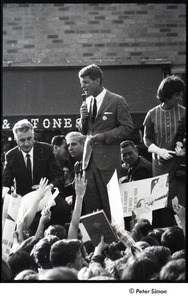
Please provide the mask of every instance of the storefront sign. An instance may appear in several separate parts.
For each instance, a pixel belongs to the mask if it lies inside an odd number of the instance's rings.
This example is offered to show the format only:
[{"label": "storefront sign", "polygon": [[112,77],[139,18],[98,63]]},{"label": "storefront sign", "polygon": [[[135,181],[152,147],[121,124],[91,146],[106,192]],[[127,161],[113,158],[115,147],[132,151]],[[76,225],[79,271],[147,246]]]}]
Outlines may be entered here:
[{"label": "storefront sign", "polygon": [[77,115],[70,115],[66,116],[46,116],[48,117],[42,116],[32,116],[28,117],[24,116],[17,116],[3,117],[2,124],[2,129],[5,130],[11,130],[16,122],[22,119],[26,119],[30,121],[33,125],[35,130],[36,129],[68,129],[75,130],[78,126],[79,116]]}]

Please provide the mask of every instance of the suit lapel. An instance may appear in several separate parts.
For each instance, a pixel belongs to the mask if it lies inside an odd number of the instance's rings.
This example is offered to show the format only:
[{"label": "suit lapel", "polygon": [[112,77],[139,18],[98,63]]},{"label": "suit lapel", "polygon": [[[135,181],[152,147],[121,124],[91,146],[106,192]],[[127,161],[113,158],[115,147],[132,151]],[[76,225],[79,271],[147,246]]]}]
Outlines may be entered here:
[{"label": "suit lapel", "polygon": [[98,119],[98,118],[105,109],[105,108],[109,102],[110,94],[111,93],[107,90],[106,89],[106,93],[100,108],[97,115],[96,119]]},{"label": "suit lapel", "polygon": [[38,144],[35,141],[34,145],[33,154],[33,182],[35,182],[36,174],[38,168],[39,171],[40,167],[40,163],[39,150]]}]

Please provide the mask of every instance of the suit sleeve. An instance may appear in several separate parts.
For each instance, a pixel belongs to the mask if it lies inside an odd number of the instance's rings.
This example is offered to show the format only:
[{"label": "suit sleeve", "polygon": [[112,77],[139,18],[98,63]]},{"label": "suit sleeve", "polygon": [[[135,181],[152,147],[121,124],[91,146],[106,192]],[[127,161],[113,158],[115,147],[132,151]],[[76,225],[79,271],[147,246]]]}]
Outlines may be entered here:
[{"label": "suit sleeve", "polygon": [[5,187],[9,187],[9,189],[12,185],[13,187],[13,181],[14,177],[11,166],[11,160],[10,158],[6,153],[5,158],[5,162],[3,172],[3,186]]},{"label": "suit sleeve", "polygon": [[129,136],[130,136],[133,130],[133,123],[129,110],[126,100],[122,97],[121,97],[116,100],[118,101],[117,106],[116,118],[117,126],[114,128],[108,131],[104,132],[105,136],[105,142],[108,144],[125,139]]}]

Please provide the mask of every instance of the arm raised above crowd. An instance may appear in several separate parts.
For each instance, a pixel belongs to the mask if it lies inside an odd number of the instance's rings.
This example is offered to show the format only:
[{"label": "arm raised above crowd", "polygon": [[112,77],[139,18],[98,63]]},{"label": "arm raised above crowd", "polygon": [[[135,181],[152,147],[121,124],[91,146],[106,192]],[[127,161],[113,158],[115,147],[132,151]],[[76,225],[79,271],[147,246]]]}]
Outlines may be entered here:
[{"label": "arm raised above crowd", "polygon": [[82,177],[80,173],[75,175],[75,185],[76,197],[74,209],[72,215],[72,217],[68,232],[68,239],[73,239],[78,237],[78,226],[80,221],[80,217],[82,208],[83,198],[86,190],[87,182],[85,178],[85,174],[82,175]]}]

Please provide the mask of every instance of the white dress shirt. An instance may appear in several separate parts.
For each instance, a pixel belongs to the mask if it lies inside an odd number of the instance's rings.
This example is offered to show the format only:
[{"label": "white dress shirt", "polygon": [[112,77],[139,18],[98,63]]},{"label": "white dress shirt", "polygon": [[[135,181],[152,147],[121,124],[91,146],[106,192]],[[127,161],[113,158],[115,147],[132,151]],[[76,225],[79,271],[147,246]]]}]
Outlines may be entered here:
[{"label": "white dress shirt", "polygon": [[33,146],[31,150],[30,151],[30,152],[27,153],[21,150],[21,151],[23,155],[26,167],[27,167],[27,154],[31,155],[30,156],[31,163],[32,177],[33,179]]},{"label": "white dress shirt", "polygon": [[86,98],[86,102],[88,109],[89,112],[90,110],[90,106],[91,108],[93,98],[95,98],[97,103],[97,112],[96,117],[101,106],[106,93],[106,89],[104,87],[102,91],[99,95],[96,96],[98,97],[89,96],[91,97]]}]

